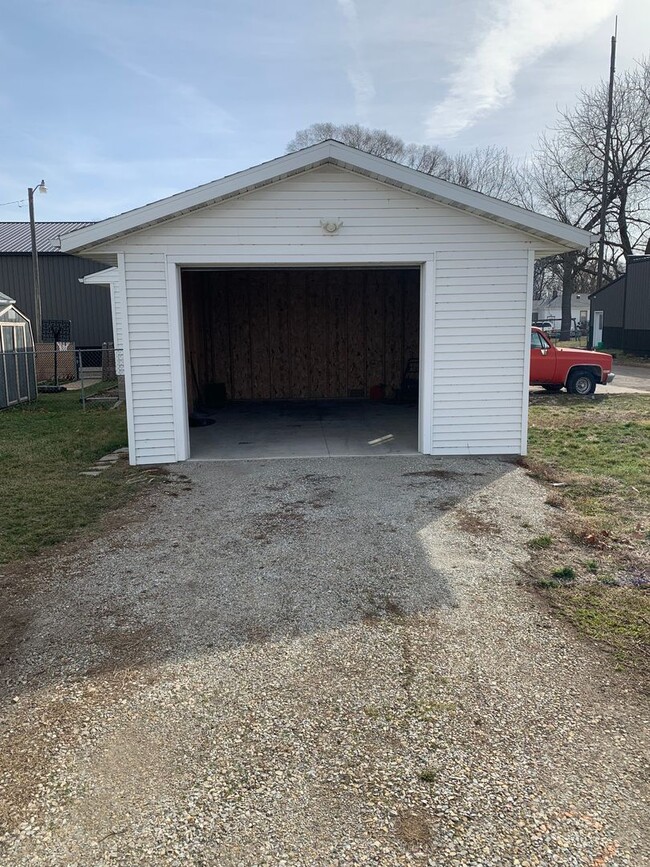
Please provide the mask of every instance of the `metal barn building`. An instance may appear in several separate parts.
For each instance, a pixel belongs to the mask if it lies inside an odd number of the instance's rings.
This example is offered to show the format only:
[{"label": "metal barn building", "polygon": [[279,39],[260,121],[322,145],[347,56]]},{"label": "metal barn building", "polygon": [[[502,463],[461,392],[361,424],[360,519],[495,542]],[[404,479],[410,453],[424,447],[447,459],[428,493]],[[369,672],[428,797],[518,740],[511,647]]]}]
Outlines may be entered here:
[{"label": "metal barn building", "polygon": [[[378,434],[370,439],[362,425],[378,395],[385,394],[385,414],[392,412],[390,399],[400,394],[408,363],[418,367],[410,449],[432,455],[524,454],[526,450],[534,260],[554,253],[583,248],[593,240],[589,233],[330,140],[64,235],[62,250],[115,266],[122,324],[130,457],[133,464],[175,462],[207,455],[206,439],[211,438],[213,458],[219,458],[226,416],[216,415],[211,428],[189,430],[189,414],[197,395],[220,389],[231,404],[255,402],[257,431],[269,425],[278,402],[323,404],[334,401],[347,409],[348,441],[344,437],[336,454],[396,453],[388,414],[369,427]],[[300,423],[274,431],[286,455],[315,454],[299,450]],[[354,440],[353,431],[361,430],[367,444]]]},{"label": "metal barn building", "polygon": [[[40,222],[35,225],[40,274],[43,319],[71,320],[71,338],[78,348],[94,348],[113,340],[109,289],[104,286],[85,286],[79,282],[80,278],[99,269],[101,264],[62,253],[59,248],[59,238],[62,234],[90,225],[86,222]],[[32,320],[34,315],[34,300],[30,226],[28,222],[0,222],[0,286],[14,297],[19,308]]]},{"label": "metal barn building", "polygon": [[615,349],[641,355],[650,355],[650,255],[628,258],[626,273],[614,281],[598,290],[590,295],[591,313],[591,344],[596,347],[601,344],[604,348]]}]

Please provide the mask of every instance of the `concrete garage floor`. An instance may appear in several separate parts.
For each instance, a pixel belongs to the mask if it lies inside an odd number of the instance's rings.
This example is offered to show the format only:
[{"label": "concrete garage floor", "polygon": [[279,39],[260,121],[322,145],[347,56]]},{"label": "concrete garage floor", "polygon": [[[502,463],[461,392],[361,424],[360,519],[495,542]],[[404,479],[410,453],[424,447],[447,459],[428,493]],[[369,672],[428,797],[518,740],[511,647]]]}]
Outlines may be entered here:
[{"label": "concrete garage floor", "polygon": [[230,404],[214,413],[215,425],[191,428],[191,460],[237,460],[246,459],[363,456],[380,454],[403,455],[417,454],[417,435],[418,413],[417,406],[365,401],[320,401],[243,402]]}]

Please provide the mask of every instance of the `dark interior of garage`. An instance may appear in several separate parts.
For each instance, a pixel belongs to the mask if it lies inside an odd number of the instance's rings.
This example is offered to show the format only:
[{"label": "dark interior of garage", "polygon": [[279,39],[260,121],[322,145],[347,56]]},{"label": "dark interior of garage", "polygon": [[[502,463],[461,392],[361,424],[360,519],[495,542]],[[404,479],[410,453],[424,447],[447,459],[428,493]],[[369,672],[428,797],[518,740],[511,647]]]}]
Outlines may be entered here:
[{"label": "dark interior of garage", "polygon": [[395,398],[400,393],[407,368],[417,375],[420,279],[419,268],[293,269],[187,270],[183,272],[183,303],[188,401],[192,409],[222,390],[228,401],[244,401],[338,399]]},{"label": "dark interior of garage", "polygon": [[189,269],[183,273],[183,306],[187,388],[191,427],[191,457],[198,460],[384,454],[412,454],[417,452],[417,416],[420,272],[414,268],[281,268],[273,269]]}]

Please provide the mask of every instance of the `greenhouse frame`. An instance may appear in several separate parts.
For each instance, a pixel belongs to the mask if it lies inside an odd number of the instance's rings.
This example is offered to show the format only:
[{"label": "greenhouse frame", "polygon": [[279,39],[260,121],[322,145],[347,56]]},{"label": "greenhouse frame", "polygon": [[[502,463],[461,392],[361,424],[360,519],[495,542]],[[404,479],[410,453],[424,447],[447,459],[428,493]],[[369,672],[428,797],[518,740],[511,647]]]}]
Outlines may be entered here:
[{"label": "greenhouse frame", "polygon": [[34,345],[31,324],[28,318],[16,308],[14,299],[0,292],[0,410],[34,400],[37,394]]}]

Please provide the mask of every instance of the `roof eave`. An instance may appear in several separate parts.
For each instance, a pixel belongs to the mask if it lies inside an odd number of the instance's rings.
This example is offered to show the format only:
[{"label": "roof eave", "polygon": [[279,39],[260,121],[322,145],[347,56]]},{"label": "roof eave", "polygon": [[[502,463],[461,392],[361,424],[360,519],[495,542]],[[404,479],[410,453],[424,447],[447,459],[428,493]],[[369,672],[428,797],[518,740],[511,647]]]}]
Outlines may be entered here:
[{"label": "roof eave", "polygon": [[308,168],[328,161],[329,143],[325,142],[297,152],[285,155],[276,159],[191,189],[102,221],[92,226],[61,236],[61,250],[65,252],[77,252],[94,245],[107,242],[127,233],[144,229],[165,220],[180,216],[191,211],[219,203],[230,197],[252,191],[266,184],[274,183]]},{"label": "roof eave", "polygon": [[111,267],[106,269],[88,274],[78,278],[79,282],[88,285],[109,285],[117,280],[119,276],[119,269],[116,267]]},{"label": "roof eave", "polygon": [[[369,176],[381,181],[387,179],[409,192],[419,195],[425,195],[451,207],[460,208],[483,218],[492,218],[519,231],[527,232],[571,250],[584,248],[595,242],[598,237],[588,232],[537,213],[444,180],[362,152],[357,152],[371,160],[375,160],[390,167],[382,172],[363,171]],[[328,160],[341,167],[359,171],[360,166],[335,158]],[[417,184],[410,182],[417,179]]]},{"label": "roof eave", "polygon": [[226,177],[108,219],[61,237],[61,252],[79,252],[129,233],[142,230],[158,223],[248,192],[326,163],[331,163],[401,187],[415,194],[427,196],[450,206],[467,210],[481,217],[495,220],[523,232],[534,235],[564,250],[583,249],[593,242],[594,236],[584,230],[560,223],[553,219],[417,171],[408,167],[366,153],[334,141],[326,141]]},{"label": "roof eave", "polygon": [[626,272],[588,295],[589,300],[603,291],[611,287],[615,284],[626,279],[628,273]]}]

